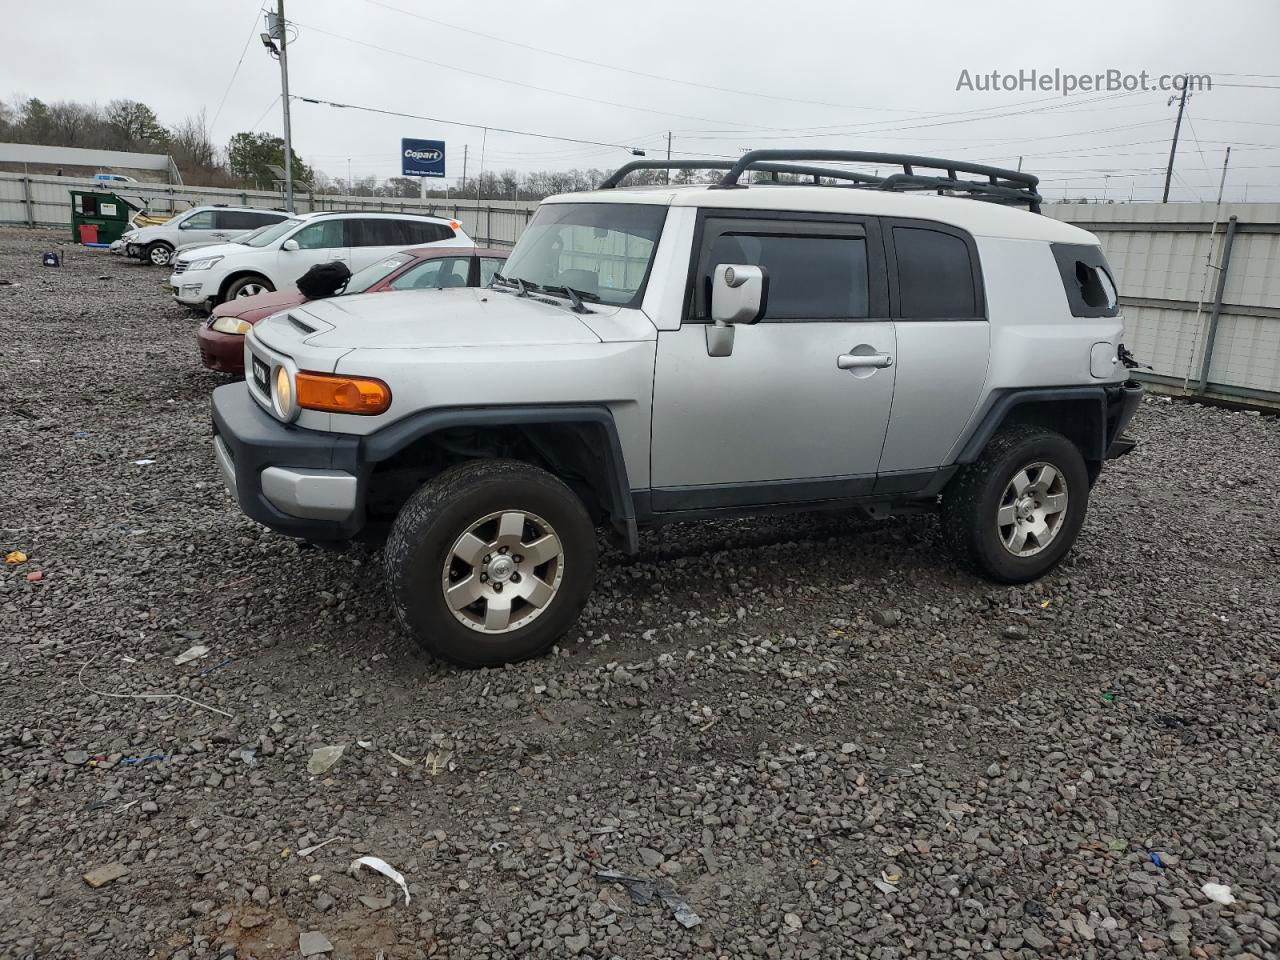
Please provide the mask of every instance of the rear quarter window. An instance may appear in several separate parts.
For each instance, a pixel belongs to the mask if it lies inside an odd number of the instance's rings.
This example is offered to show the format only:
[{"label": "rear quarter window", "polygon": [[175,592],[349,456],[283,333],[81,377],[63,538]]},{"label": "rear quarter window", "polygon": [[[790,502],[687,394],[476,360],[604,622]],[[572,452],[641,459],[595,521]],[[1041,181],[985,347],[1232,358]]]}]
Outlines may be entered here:
[{"label": "rear quarter window", "polygon": [[959,234],[931,227],[894,225],[891,229],[895,254],[898,298],[896,316],[905,319],[975,319],[984,315],[977,279],[977,271],[968,240]]},{"label": "rear quarter window", "polygon": [[1055,244],[1050,245],[1062,280],[1065,293],[1073,316],[1084,318],[1115,317],[1119,312],[1118,294],[1113,276],[1100,247],[1086,244]]}]

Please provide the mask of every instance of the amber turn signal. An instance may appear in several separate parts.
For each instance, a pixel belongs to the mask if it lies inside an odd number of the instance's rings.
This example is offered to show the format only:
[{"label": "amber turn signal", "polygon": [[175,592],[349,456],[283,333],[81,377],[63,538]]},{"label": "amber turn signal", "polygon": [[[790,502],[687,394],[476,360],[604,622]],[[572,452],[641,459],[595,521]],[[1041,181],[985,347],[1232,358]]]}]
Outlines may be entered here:
[{"label": "amber turn signal", "polygon": [[296,402],[302,408],[327,412],[363,415],[374,415],[384,413],[389,407],[392,399],[389,387],[382,381],[377,379],[305,372],[299,371],[296,376]]}]

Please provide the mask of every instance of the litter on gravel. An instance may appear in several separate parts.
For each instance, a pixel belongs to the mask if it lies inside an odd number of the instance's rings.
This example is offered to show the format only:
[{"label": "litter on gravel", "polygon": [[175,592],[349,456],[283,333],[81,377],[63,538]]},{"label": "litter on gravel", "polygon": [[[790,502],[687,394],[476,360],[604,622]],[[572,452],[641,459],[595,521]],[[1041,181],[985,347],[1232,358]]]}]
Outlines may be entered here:
[{"label": "litter on gravel", "polygon": [[365,867],[372,869],[384,875],[396,883],[403,893],[406,906],[410,901],[410,895],[404,876],[385,861],[378,857],[364,856],[353,861],[349,868],[352,875],[358,875],[360,868]]}]

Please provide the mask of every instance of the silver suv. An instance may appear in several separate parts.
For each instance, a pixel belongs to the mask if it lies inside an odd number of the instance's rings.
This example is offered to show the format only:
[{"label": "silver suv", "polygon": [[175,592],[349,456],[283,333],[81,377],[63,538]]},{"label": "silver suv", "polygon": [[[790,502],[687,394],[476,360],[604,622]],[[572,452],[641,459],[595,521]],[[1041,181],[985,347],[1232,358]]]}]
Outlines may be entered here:
[{"label": "silver suv", "polygon": [[[1123,431],[1142,394],[1127,377],[1115,283],[1095,236],[1039,214],[1035,176],[979,165],[892,154],[833,151],[752,151],[733,163],[640,161],[621,168],[596,191],[546,199],[491,287],[310,301],[260,322],[246,339],[246,381],[213,392],[214,447],[223,478],[245,514],[282,533],[324,542],[383,539],[390,596],[401,623],[428,651],[462,665],[494,665],[540,654],[572,627],[594,583],[597,527],[634,553],[640,527],[680,520],[798,509],[859,510],[878,518],[896,511],[938,510],[956,557],[989,579],[1025,582],[1052,570],[1076,541],[1102,463],[1134,446]],[[728,168],[714,185],[619,188],[631,169],[654,166]],[[889,176],[794,164],[799,160],[900,166]]]},{"label": "silver suv", "polygon": [[121,240],[126,254],[156,266],[167,266],[177,250],[200,244],[224,243],[265,226],[281,222],[289,217],[286,212],[216,205],[196,207],[177,215],[163,224],[135,228],[122,235]]}]

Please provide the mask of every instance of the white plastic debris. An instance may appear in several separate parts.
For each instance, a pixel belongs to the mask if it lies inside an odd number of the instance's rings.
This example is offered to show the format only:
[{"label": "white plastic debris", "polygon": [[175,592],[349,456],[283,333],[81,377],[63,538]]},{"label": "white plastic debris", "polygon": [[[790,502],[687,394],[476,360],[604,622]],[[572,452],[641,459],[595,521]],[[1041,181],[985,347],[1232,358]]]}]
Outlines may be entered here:
[{"label": "white plastic debris", "polygon": [[143,466],[155,464],[153,463],[157,462],[153,459],[139,459],[132,461],[133,465]]},{"label": "white plastic debris", "polygon": [[1227,905],[1235,904],[1236,899],[1232,893],[1230,886],[1213,883],[1206,883],[1201,887],[1201,891],[1210,899],[1220,904]]},{"label": "white plastic debris", "polygon": [[300,849],[297,852],[298,856],[303,857],[310,856],[328,844],[336,841],[338,838],[334,837],[317,844]]},{"label": "white plastic debris", "polygon": [[175,665],[183,665],[187,663],[192,662],[205,656],[210,652],[208,647],[204,645],[195,645],[176,657],[174,661]]},{"label": "white plastic debris", "polygon": [[354,860],[349,869],[352,874],[357,874],[360,867],[364,866],[373,869],[387,877],[399,885],[404,895],[406,906],[410,901],[410,896],[404,876],[380,858],[365,856]]},{"label": "white plastic debris", "polygon": [[330,769],[342,755],[345,749],[345,745],[337,745],[335,746],[325,746],[317,748],[313,751],[307,765],[308,772],[314,775],[321,775]]},{"label": "white plastic debris", "polygon": [[391,757],[398,762],[407,767],[414,766],[415,761],[400,755],[392,751],[388,751]]}]

